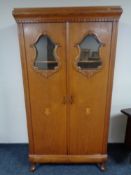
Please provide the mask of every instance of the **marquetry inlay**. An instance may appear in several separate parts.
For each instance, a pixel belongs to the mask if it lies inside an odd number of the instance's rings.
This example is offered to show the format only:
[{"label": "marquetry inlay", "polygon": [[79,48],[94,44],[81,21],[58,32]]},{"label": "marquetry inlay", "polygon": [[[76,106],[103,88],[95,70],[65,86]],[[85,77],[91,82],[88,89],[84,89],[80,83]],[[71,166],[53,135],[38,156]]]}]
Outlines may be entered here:
[{"label": "marquetry inlay", "polygon": [[49,116],[51,112],[49,108],[47,106],[44,110],[44,114],[47,116]]}]

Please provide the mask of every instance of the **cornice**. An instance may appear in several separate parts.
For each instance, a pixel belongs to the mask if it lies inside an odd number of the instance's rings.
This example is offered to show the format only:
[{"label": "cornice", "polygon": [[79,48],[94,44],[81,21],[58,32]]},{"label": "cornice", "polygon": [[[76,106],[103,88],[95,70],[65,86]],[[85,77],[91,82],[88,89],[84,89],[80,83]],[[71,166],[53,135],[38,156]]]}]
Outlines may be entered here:
[{"label": "cornice", "polygon": [[111,21],[118,21],[122,13],[122,8],[119,6],[99,6],[97,7],[68,7],[50,8],[15,8],[12,13],[17,23],[32,23],[51,22],[78,22],[97,21],[104,21],[102,22]]}]

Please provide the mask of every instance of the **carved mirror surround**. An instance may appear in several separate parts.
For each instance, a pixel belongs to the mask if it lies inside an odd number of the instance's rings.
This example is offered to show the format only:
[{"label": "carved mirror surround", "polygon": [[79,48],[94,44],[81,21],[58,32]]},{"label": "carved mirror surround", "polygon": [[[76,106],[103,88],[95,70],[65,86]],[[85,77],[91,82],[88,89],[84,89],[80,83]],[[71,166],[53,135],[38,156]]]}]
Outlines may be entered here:
[{"label": "carved mirror surround", "polygon": [[100,48],[103,44],[99,41],[96,35],[92,33],[90,34],[89,32],[89,34],[85,36],[79,44],[77,44],[78,50],[79,50],[79,54],[75,62],[75,68],[80,72],[86,76],[89,77],[100,70],[102,67],[102,62],[100,56]]},{"label": "carved mirror surround", "polygon": [[49,36],[45,35],[41,35],[38,39],[34,45],[36,52],[35,61],[34,59],[33,67],[35,70],[43,75],[47,78],[58,70],[60,65],[58,57],[56,53],[56,52],[58,45],[53,42],[50,38]]}]

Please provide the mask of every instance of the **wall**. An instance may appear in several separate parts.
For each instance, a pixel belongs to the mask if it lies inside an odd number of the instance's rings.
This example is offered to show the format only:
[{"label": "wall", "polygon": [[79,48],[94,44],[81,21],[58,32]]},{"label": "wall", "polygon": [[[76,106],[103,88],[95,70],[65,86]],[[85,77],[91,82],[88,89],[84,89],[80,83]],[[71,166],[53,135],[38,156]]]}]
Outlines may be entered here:
[{"label": "wall", "polygon": [[111,1],[103,0],[96,0],[98,1],[90,0],[33,0],[29,1],[25,0],[0,0],[0,143],[13,143],[17,142],[19,143],[28,141],[26,125],[26,121],[23,89],[22,78],[19,49],[18,43],[17,30],[16,24],[12,16],[12,9],[16,7],[35,7],[58,6],[81,6],[114,5],[121,5],[124,11],[124,12],[120,20],[119,29],[117,49],[114,82],[113,90],[112,107],[111,114],[110,127],[109,142],[124,142],[124,137],[126,122],[126,117],[120,113],[121,108],[131,107],[131,92],[128,90],[131,89],[131,79],[129,79],[129,75],[131,75],[131,50],[130,52],[131,46],[131,9],[130,11],[131,4],[131,0],[109,0]]}]

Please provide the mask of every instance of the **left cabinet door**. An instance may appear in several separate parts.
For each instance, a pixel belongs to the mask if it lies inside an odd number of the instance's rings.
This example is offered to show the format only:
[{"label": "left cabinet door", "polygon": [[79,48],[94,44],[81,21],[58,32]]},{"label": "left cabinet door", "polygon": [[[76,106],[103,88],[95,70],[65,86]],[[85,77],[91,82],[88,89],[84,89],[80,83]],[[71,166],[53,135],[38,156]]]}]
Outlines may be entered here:
[{"label": "left cabinet door", "polygon": [[32,23],[32,24],[23,24],[24,33],[24,37],[26,58],[26,65],[22,67],[25,68],[26,67],[28,76],[28,85],[26,82],[26,86],[28,86],[28,94],[30,103],[30,107],[31,115],[27,116],[29,122],[30,120],[29,128],[32,132],[32,138],[30,139],[33,143],[33,154],[53,155],[58,154],[67,154],[66,137],[66,103],[65,99],[66,95],[66,70],[65,37],[65,23],[57,23],[35,23],[37,24]]}]

